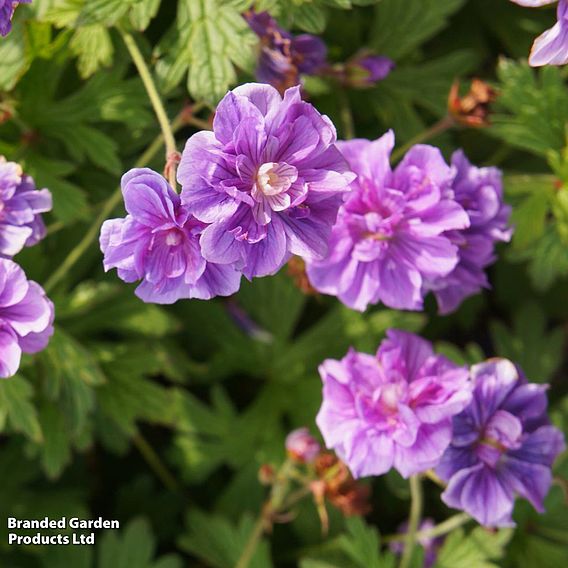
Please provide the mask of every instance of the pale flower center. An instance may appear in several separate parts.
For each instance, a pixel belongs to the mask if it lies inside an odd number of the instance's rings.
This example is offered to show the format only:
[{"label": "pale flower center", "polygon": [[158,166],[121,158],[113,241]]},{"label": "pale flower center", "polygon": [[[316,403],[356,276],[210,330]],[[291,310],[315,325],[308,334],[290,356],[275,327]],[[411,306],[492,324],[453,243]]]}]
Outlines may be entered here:
[{"label": "pale flower center", "polygon": [[171,246],[175,246],[179,245],[182,241],[183,237],[182,233],[178,230],[176,229],[172,229],[174,230],[169,231],[166,237],[166,245]]},{"label": "pale flower center", "polygon": [[279,163],[269,162],[262,165],[258,170],[256,180],[257,188],[266,196],[271,196],[278,195],[288,190],[297,178],[297,169],[285,163]]}]

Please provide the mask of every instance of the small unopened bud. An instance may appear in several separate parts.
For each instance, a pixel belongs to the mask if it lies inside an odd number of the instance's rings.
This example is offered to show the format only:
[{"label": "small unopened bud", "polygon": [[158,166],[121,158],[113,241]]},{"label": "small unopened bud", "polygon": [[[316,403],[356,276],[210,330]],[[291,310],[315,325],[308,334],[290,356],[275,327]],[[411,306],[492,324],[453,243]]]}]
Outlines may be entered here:
[{"label": "small unopened bud", "polygon": [[301,428],[291,432],[287,437],[285,443],[288,454],[293,460],[304,463],[312,463],[321,451],[320,445],[317,441],[309,432],[307,428]]},{"label": "small unopened bud", "polygon": [[394,62],[387,57],[376,55],[369,53],[361,52],[346,63],[344,69],[344,81],[347,86],[355,88],[366,88],[371,87],[388,76],[395,66]]},{"label": "small unopened bud", "polygon": [[488,126],[490,123],[489,118],[491,111],[491,105],[496,99],[498,95],[497,91],[483,81],[478,79],[473,79],[468,93],[460,98],[459,89],[460,85],[459,81],[455,81],[452,86],[449,94],[448,103],[448,110],[451,117],[457,122],[465,126],[477,128]]}]

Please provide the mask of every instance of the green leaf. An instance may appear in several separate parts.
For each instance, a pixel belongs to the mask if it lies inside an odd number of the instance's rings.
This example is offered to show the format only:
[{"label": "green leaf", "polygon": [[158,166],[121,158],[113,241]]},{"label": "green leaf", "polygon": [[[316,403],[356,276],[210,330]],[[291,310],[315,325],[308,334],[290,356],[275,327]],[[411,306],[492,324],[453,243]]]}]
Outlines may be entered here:
[{"label": "green leaf", "polygon": [[29,66],[29,62],[26,57],[26,49],[24,27],[20,19],[16,15],[11,33],[6,37],[0,39],[0,90],[4,90],[8,91],[12,90],[20,78],[25,72]]},{"label": "green leaf", "polygon": [[498,560],[503,557],[504,549],[512,535],[512,531],[508,529],[502,529],[494,532],[478,527],[468,534],[462,529],[455,530],[447,536],[437,558],[434,568],[476,568],[499,568],[492,560]]},{"label": "green leaf", "polygon": [[566,146],[566,125],[568,121],[568,96],[562,76],[557,68],[548,66],[536,72],[525,63],[520,63],[502,59],[498,68],[498,76],[500,80],[500,92],[499,103],[508,113],[495,113],[492,117],[493,126],[488,129],[489,133],[502,139],[513,146],[546,157],[551,150],[560,150]]},{"label": "green leaf", "polygon": [[322,7],[311,3],[305,3],[296,8],[292,13],[295,22],[299,27],[307,32],[315,34],[320,34],[325,30],[326,22],[326,12]]},{"label": "green leaf", "polygon": [[111,38],[107,29],[101,24],[92,24],[87,26],[83,26],[76,30],[70,42],[70,48],[74,55],[78,57],[77,65],[80,75],[84,78],[88,78],[101,68],[112,64],[114,50]]},{"label": "green leaf", "polygon": [[57,478],[66,466],[70,463],[72,455],[71,450],[72,444],[65,417],[55,405],[48,403],[44,403],[40,410],[39,417],[40,423],[44,436],[44,442],[39,448],[40,455],[42,466],[46,474],[50,478]]},{"label": "green leaf", "polygon": [[[197,556],[213,568],[234,568],[243,551],[254,528],[254,519],[248,515],[243,516],[237,526],[232,525],[228,520],[223,517],[206,514],[194,508],[187,515],[188,534],[181,537],[178,545],[183,549]],[[273,565],[270,557],[268,545],[265,541],[261,539],[248,566],[250,568],[271,568]]]},{"label": "green leaf", "polygon": [[523,370],[532,382],[548,382],[561,363],[564,352],[565,332],[561,326],[548,331],[548,325],[543,311],[535,304],[525,304],[513,317],[513,330],[508,330],[501,322],[492,322],[491,331],[498,355],[509,359],[520,365]]},{"label": "green leaf", "polygon": [[197,100],[204,100],[216,103],[236,80],[236,74],[232,63],[242,64],[243,53],[250,52],[257,41],[245,21],[231,5],[223,6],[220,0],[181,0],[178,26],[178,30],[188,30],[183,36],[187,42],[189,71],[187,84],[190,93]]},{"label": "green leaf", "polygon": [[138,0],[132,7],[130,13],[130,21],[132,25],[136,30],[143,31],[147,28],[151,21],[156,15],[159,9],[162,0]]},{"label": "green leaf", "polygon": [[362,568],[383,568],[384,566],[380,557],[380,542],[379,535],[376,529],[367,525],[361,517],[351,517],[345,521],[349,533],[342,536],[340,542],[342,548],[345,552],[356,564]]},{"label": "green leaf", "polygon": [[417,0],[381,0],[376,7],[375,18],[370,36],[371,40],[371,45],[377,52],[391,57],[397,60],[407,55],[442,29],[446,24],[449,17],[464,5],[465,0]]},{"label": "green leaf", "polygon": [[7,380],[0,381],[0,431],[3,430],[2,425],[6,422],[9,427],[15,431],[23,434],[36,443],[41,443],[42,439],[42,433],[38,418],[37,410],[32,402],[34,392],[33,388],[23,376],[18,375]]}]

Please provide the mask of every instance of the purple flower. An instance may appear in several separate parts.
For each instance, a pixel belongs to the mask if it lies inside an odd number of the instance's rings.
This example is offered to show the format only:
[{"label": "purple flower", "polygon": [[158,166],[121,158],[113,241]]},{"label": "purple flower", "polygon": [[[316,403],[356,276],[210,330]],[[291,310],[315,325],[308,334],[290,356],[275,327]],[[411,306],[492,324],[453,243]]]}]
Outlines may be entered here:
[{"label": "purple flower", "polygon": [[[568,0],[560,0],[558,4],[557,13],[557,23],[549,30],[545,32],[535,40],[532,49],[529,60],[530,65],[534,66],[553,65],[564,65],[568,63]],[[554,3],[555,0],[511,0],[521,6],[532,7],[538,7]]]},{"label": "purple flower", "polygon": [[315,74],[325,65],[327,52],[325,44],[320,38],[309,34],[294,36],[279,26],[274,18],[267,12],[259,12],[249,11],[244,15],[251,28],[261,40],[260,54],[256,71],[256,76],[258,81],[272,85],[282,93],[288,88],[300,84],[300,75],[306,75]]},{"label": "purple flower", "polygon": [[136,289],[136,295],[146,302],[168,304],[184,298],[209,299],[217,295],[226,296],[237,292],[241,275],[229,266],[220,266],[206,262],[200,251],[200,239],[206,225],[193,218],[188,209],[162,176],[149,169],[132,169],[122,177],[122,191],[128,215],[124,218],[108,220],[101,227],[100,244],[104,257],[104,266],[106,271],[117,267],[118,275],[125,282],[143,281]]},{"label": "purple flower", "polygon": [[27,4],[31,3],[31,0],[0,0],[0,36],[6,36],[11,30],[11,21],[15,10],[18,4]]},{"label": "purple flower", "polygon": [[188,139],[178,171],[178,178],[183,188],[182,201],[196,218],[211,225],[203,231],[201,242],[202,255],[210,262],[235,266],[249,278],[273,274],[294,254],[307,259],[323,258],[327,254],[329,237],[345,192],[354,176],[335,144],[336,136],[335,128],[328,118],[319,114],[313,106],[301,100],[299,87],[288,89],[283,97],[270,85],[248,84],[239,87],[225,96],[218,106],[213,126],[214,132],[199,132]]},{"label": "purple flower", "polygon": [[328,448],[333,448],[337,454],[349,467],[355,477],[378,475],[388,472],[393,466],[404,478],[436,466],[452,439],[452,417],[462,411],[471,399],[469,375],[466,369],[455,365],[442,356],[434,354],[431,344],[413,334],[391,329],[374,356],[351,350],[341,361],[327,360],[318,368],[324,384],[322,405],[316,420]]},{"label": "purple flower", "polygon": [[430,281],[426,287],[434,291],[442,314],[446,314],[456,309],[464,299],[481,291],[481,289],[490,287],[484,269],[496,260],[494,252],[495,244],[500,241],[509,241],[513,231],[508,225],[511,208],[503,203],[502,174],[497,168],[477,168],[469,162],[462,151],[457,151],[452,158],[452,164],[456,172],[456,177],[452,185],[455,199],[466,211],[470,219],[470,228],[460,231],[453,231],[446,234],[459,248],[459,263],[450,274]]},{"label": "purple flower", "polygon": [[50,211],[52,207],[52,201],[51,194],[47,189],[37,190],[32,178],[23,174],[20,166],[13,162],[7,162],[4,157],[0,156],[0,257],[11,257],[21,251],[24,246],[33,246],[45,236],[45,227],[40,214]]},{"label": "purple flower", "polygon": [[368,53],[361,53],[348,62],[345,67],[346,77],[345,79],[348,85],[361,88],[373,86],[376,83],[386,78],[395,67],[395,63],[388,57],[376,55]]},{"label": "purple flower", "polygon": [[319,454],[321,450],[320,444],[318,442],[309,432],[307,428],[300,428],[293,431],[287,436],[285,444],[288,454],[295,460],[300,462],[309,463],[313,462]]},{"label": "purple flower", "polygon": [[28,281],[24,272],[15,262],[7,259],[0,259],[0,378],[12,377],[18,371],[22,352],[29,353],[35,353],[45,348],[50,337],[53,333],[53,320],[54,314],[53,305],[39,284],[32,281]]},{"label": "purple flower", "polygon": [[[444,539],[443,537],[434,538],[427,536],[423,536],[418,539],[418,542],[424,551],[424,558],[422,568],[431,568],[436,562],[439,549],[443,543]],[[434,521],[430,518],[426,518],[419,524],[419,532],[429,531],[435,527]],[[396,541],[389,544],[389,547],[391,551],[398,555],[402,555],[405,547],[405,543]],[[408,528],[408,522],[403,522],[398,529],[398,534],[406,535]]]},{"label": "purple flower", "polygon": [[445,232],[469,227],[469,220],[465,211],[453,198],[451,187],[455,173],[445,162],[439,150],[429,146],[419,145],[412,148],[395,170],[391,170],[389,161],[394,142],[394,133],[389,132],[374,142],[359,139],[340,143],[339,147],[358,176],[346,201],[340,210],[332,235],[329,255],[325,260],[307,263],[307,274],[312,284],[318,291],[336,296],[349,307],[362,311],[370,304],[381,302],[392,308],[417,310],[423,308],[424,282],[448,275],[459,262],[458,249]]},{"label": "purple flower", "polygon": [[563,436],[558,429],[550,425],[547,415],[546,385],[529,384],[512,362],[504,359],[494,359],[472,367],[473,397],[471,404],[460,414],[454,418],[453,439],[437,470],[441,478],[449,482],[442,496],[443,501],[450,507],[464,510],[484,526],[513,526],[511,516],[516,495],[526,498],[539,512],[543,512],[543,502],[552,482],[551,467],[555,458],[565,447]]}]

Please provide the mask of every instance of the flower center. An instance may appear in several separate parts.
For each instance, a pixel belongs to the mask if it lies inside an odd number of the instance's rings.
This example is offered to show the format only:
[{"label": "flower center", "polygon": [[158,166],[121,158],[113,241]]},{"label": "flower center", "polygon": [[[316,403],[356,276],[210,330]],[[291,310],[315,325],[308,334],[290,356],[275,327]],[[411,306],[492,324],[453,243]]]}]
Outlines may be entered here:
[{"label": "flower center", "polygon": [[256,180],[256,184],[261,193],[267,196],[271,196],[278,195],[288,190],[298,177],[298,173],[296,168],[285,163],[279,163],[269,162],[260,166],[257,173]]},{"label": "flower center", "polygon": [[168,232],[168,233],[165,240],[166,244],[167,245],[173,247],[173,246],[177,246],[182,242],[183,236],[182,232],[177,229],[173,229]]}]

